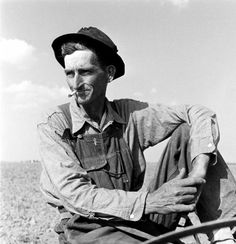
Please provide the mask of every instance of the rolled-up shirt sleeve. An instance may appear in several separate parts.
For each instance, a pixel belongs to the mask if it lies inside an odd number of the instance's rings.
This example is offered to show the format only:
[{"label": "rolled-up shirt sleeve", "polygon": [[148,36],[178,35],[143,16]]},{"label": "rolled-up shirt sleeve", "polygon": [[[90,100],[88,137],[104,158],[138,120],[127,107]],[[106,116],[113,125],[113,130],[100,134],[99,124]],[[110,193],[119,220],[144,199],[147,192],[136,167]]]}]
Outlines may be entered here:
[{"label": "rolled-up shirt sleeve", "polygon": [[85,170],[80,165],[80,163],[73,151],[72,146],[69,141],[62,139],[63,128],[64,130],[63,113],[56,113],[48,118],[46,122],[40,123],[38,125],[38,130],[40,145],[40,151],[42,162],[43,171],[42,179],[48,179],[46,180],[41,180],[41,188],[44,194],[48,196],[48,199],[53,199],[65,207],[69,211],[90,218],[111,218],[115,217],[127,220],[136,221],[140,219],[143,215],[145,200],[148,193],[143,191],[132,192],[115,189],[111,190],[103,188],[98,188],[92,183]]},{"label": "rolled-up shirt sleeve", "polygon": [[195,160],[193,159],[200,154],[209,153],[216,154],[217,150],[217,146],[220,137],[217,119],[215,113],[209,109],[203,106],[199,105],[189,105],[167,106],[160,104],[155,105],[151,105],[143,110],[139,111],[133,113],[133,119],[136,126],[140,145],[143,151],[150,146],[153,146],[169,137],[172,133],[179,125],[183,123],[187,123],[190,127],[190,146],[191,160]]}]

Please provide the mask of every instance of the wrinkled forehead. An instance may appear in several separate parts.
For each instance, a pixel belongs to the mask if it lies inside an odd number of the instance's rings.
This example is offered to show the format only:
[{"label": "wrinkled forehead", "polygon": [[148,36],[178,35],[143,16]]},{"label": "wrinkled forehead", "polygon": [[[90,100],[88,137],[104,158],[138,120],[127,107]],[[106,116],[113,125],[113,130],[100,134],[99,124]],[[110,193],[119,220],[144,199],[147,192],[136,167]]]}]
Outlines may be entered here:
[{"label": "wrinkled forehead", "polygon": [[84,49],[86,50],[78,50],[74,52],[71,54],[66,55],[64,59],[66,69],[69,69],[77,67],[85,67],[98,64],[96,54],[92,51],[88,49]]}]

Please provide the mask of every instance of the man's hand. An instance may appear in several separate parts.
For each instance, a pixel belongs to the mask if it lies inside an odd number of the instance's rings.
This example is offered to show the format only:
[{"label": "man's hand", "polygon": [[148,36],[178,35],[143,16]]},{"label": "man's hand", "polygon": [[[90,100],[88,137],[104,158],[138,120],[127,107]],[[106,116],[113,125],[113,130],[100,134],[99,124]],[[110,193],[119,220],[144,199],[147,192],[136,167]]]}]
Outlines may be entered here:
[{"label": "man's hand", "polygon": [[200,177],[192,178],[185,178],[185,169],[181,169],[179,175],[175,178],[164,184],[154,192],[148,194],[147,196],[145,208],[145,214],[156,213],[165,214],[181,212],[189,212],[194,211],[196,204],[195,198],[197,197],[198,188],[205,183],[204,179]]}]

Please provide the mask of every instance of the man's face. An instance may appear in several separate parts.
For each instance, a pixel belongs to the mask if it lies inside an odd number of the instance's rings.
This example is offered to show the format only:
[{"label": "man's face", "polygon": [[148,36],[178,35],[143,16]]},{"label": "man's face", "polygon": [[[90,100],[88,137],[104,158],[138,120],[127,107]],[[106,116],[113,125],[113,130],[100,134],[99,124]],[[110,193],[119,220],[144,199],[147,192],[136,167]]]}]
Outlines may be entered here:
[{"label": "man's face", "polygon": [[96,55],[92,51],[88,50],[78,50],[71,54],[65,56],[65,73],[67,78],[67,82],[69,86],[72,91],[76,90],[76,97],[78,104],[84,105],[88,105],[97,102],[102,102],[105,96],[108,79],[107,71],[103,70],[98,62]]}]

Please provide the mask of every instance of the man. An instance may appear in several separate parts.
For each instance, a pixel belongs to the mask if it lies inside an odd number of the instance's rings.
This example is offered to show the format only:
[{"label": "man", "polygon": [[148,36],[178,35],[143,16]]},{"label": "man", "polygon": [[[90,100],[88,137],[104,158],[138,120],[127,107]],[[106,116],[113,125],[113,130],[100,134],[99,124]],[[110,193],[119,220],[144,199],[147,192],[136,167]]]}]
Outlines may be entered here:
[{"label": "man", "polygon": [[[236,212],[235,180],[217,150],[219,135],[216,117],[213,112],[201,106],[189,106],[185,105],[170,107],[162,105],[154,105],[127,99],[116,100],[111,102],[106,99],[106,91],[108,83],[124,75],[125,67],[123,60],[118,54],[117,47],[108,36],[97,28],[91,27],[81,29],[76,33],[66,34],[55,39],[52,45],[57,61],[61,64],[65,71],[67,82],[71,91],[71,101],[48,112],[38,125],[42,163],[41,188],[49,203],[58,209],[61,214],[61,222],[56,228],[61,243],[138,243],[159,235],[175,228],[181,215],[193,211],[197,208],[201,221],[233,217]],[[147,190],[142,187],[146,163],[142,152],[147,148],[156,144],[171,136],[169,142],[157,166],[152,183]],[[224,239],[220,243],[227,244],[234,243],[230,230],[226,228],[218,231],[214,234],[213,241]]]}]

